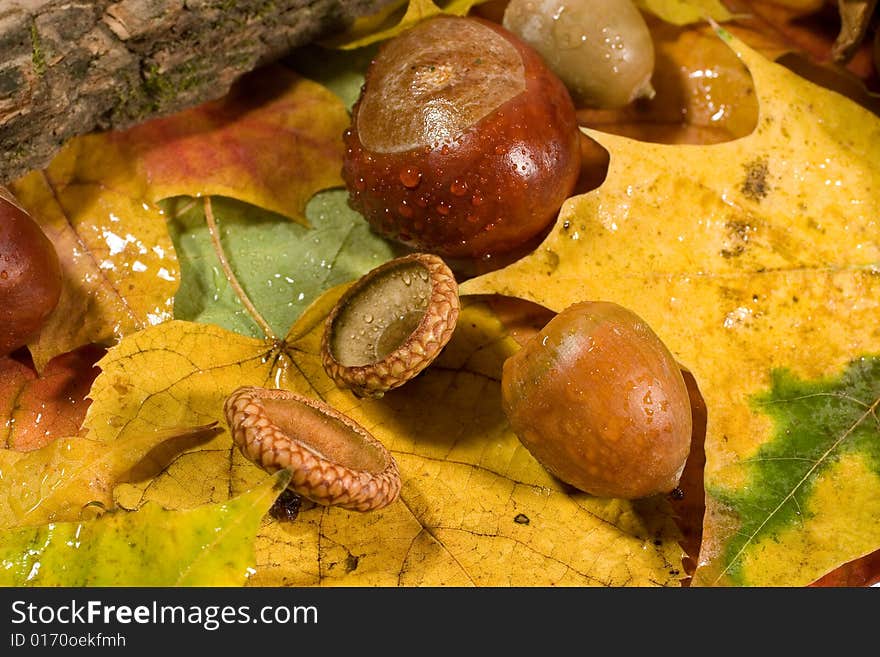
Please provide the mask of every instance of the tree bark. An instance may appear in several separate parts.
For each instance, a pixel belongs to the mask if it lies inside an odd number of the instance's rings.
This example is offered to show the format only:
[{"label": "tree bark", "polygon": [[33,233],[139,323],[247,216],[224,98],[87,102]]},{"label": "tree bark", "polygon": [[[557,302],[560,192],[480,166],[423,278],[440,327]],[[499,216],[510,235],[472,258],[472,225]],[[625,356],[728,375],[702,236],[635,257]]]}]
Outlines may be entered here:
[{"label": "tree bark", "polygon": [[124,127],[222,96],[241,74],[288,54],[292,49],[346,28],[356,17],[376,12],[392,0],[257,0],[238,2],[227,0],[0,0],[0,183],[11,181],[29,170],[44,167],[67,139],[87,132]]}]

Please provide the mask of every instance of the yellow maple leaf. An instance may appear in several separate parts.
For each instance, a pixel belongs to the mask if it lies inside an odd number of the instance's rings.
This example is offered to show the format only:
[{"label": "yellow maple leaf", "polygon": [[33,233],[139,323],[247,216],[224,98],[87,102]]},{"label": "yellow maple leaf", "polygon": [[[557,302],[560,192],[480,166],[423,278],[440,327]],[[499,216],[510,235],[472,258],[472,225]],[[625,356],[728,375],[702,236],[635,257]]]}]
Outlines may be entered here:
[{"label": "yellow maple leaf", "polygon": [[329,46],[347,50],[363,47],[392,38],[422,21],[441,14],[462,16],[468,13],[472,7],[487,0],[448,0],[441,2],[435,2],[431,0],[403,0],[389,4],[377,13],[357,19],[353,25],[344,34],[324,42]]},{"label": "yellow maple leaf", "polygon": [[[282,343],[248,338],[212,326],[173,321],[127,336],[102,359],[85,425],[95,438],[111,445],[148,430],[222,420],[224,399],[239,385],[281,387],[321,399],[355,419],[387,445],[398,462],[404,484],[399,502],[366,514],[319,506],[303,509],[294,523],[266,522],[257,541],[257,572],[249,582],[258,585],[677,585],[681,577],[681,550],[668,502],[662,498],[633,502],[602,500],[574,493],[552,478],[520,444],[510,430],[501,408],[499,378],[503,360],[518,347],[492,312],[474,299],[464,305],[454,337],[440,358],[417,379],[379,399],[359,399],[335,386],[320,366],[319,347],[325,318],[343,289],[335,287],[310,307]],[[235,449],[228,431],[203,444],[174,455],[158,473],[116,487],[115,498],[120,507],[134,509],[151,501],[172,509],[222,501],[253,486],[265,474]]]},{"label": "yellow maple leaf", "polygon": [[34,171],[13,183],[12,189],[54,244],[62,268],[63,286],[59,303],[28,347],[39,371],[54,357],[90,343],[109,344],[125,334],[171,318],[173,311],[173,299],[179,284],[179,270],[176,255],[161,212],[157,206],[147,203],[124,185],[109,186],[100,181],[79,179],[77,175],[78,160],[86,142],[79,140],[68,144],[45,171]]},{"label": "yellow maple leaf", "polygon": [[164,429],[127,433],[125,438],[110,445],[102,444],[88,436],[58,438],[42,448],[28,452],[0,448],[0,527],[6,529],[55,522],[79,520],[90,505],[96,505],[98,510],[113,507],[112,489],[131,470],[146,459],[151,450],[174,438],[196,438],[210,427],[206,426],[183,429],[170,427]]},{"label": "yellow maple leaf", "polygon": [[[851,434],[829,435],[827,452],[792,452],[787,458],[805,461],[808,472],[768,502],[747,512],[730,501],[756,482],[751,469],[777,437],[773,418],[762,401],[784,371],[804,381],[836,378],[862,356],[880,353],[880,242],[877,237],[880,212],[880,119],[849,100],[812,84],[761,56],[722,30],[718,30],[751,71],[759,101],[758,127],[748,137],[711,146],[673,146],[645,143],[588,130],[612,154],[607,179],[598,190],[566,201],[553,231],[530,256],[504,269],[464,283],[462,293],[496,293],[527,298],[557,311],[581,299],[604,299],[622,304],[642,315],[695,377],[707,404],[706,471],[707,504],[702,550],[694,584],[808,584],[839,565],[880,547],[880,531],[873,505],[859,503],[867,496],[880,497],[880,478],[867,461],[840,458]],[[859,417],[854,427],[880,437],[880,429]],[[869,385],[857,404],[876,408]],[[833,497],[826,489],[833,480],[843,487]],[[777,439],[795,441],[796,430]],[[803,509],[787,509],[803,500]]]},{"label": "yellow maple leaf", "polygon": [[641,9],[652,13],[671,23],[678,25],[704,21],[708,18],[712,18],[718,21],[729,21],[733,16],[720,0],[635,0],[635,4]]}]

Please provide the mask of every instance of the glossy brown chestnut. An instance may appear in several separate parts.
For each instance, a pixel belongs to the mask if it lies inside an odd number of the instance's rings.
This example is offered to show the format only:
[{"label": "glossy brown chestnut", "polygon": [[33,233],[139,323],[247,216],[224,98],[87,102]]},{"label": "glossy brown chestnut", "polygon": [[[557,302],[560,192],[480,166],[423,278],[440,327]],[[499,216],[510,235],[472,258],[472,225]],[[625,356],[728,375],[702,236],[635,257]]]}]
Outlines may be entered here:
[{"label": "glossy brown chestnut", "polygon": [[672,491],[677,485],[690,450],[692,415],[690,400],[680,368],[666,346],[641,317],[617,304],[606,302],[584,302],[571,305],[556,316],[518,352],[505,361],[502,377],[503,408],[519,440],[547,470],[568,484],[596,496],[633,499]]},{"label": "glossy brown chestnut", "polygon": [[0,357],[22,346],[37,333],[59,301],[62,287],[62,272],[54,246],[38,225],[20,205],[6,188],[0,186]]},{"label": "glossy brown chestnut", "polygon": [[345,149],[343,174],[352,207],[362,213],[377,232],[414,249],[452,258],[468,258],[507,252],[535,237],[552,222],[565,199],[572,193],[580,168],[579,132],[572,100],[564,85],[531,47],[497,24],[477,18],[441,16],[427,20],[385,44],[369,68],[359,99],[353,109],[351,126],[344,134]]}]

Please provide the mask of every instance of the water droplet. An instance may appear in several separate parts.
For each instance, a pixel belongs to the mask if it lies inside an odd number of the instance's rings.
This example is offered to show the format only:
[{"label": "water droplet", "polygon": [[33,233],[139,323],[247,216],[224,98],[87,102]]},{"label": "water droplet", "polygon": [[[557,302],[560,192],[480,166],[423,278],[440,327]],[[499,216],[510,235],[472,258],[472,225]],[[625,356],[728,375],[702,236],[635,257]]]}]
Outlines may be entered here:
[{"label": "water droplet", "polygon": [[374,319],[372,315],[368,313],[363,316],[363,318],[364,322],[368,324],[373,322]]},{"label": "water droplet", "polygon": [[464,195],[467,191],[467,185],[456,180],[450,185],[450,192],[454,195],[459,197]]},{"label": "water droplet", "polygon": [[471,205],[478,206],[482,204],[484,200],[482,195],[478,192],[475,192],[471,198]]},{"label": "water droplet", "polygon": [[411,276],[408,272],[404,272],[401,277],[404,284],[407,286],[411,285],[412,280]]},{"label": "water droplet", "polygon": [[407,167],[401,171],[399,175],[399,179],[404,186],[411,189],[417,187],[421,179],[421,173],[418,168],[412,167]]}]

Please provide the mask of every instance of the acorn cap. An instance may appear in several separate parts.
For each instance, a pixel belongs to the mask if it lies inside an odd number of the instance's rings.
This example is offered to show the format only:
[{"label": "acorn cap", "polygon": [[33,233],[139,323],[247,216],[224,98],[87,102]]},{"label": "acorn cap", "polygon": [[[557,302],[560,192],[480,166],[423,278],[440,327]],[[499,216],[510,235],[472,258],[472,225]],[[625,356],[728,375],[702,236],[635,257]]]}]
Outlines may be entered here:
[{"label": "acorn cap", "polygon": [[452,272],[442,259],[432,254],[416,253],[391,260],[367,273],[345,292],[327,318],[321,346],[322,362],[325,370],[338,386],[352,389],[357,396],[380,397],[414,377],[432,362],[451,338],[458,318],[460,307],[457,282]]},{"label": "acorn cap", "polygon": [[323,402],[285,390],[254,387],[239,387],[227,399],[223,409],[234,441],[244,456],[269,472],[287,468],[292,474],[288,489],[319,504],[339,506],[350,510],[367,511],[378,509],[392,503],[400,493],[401,482],[397,465],[387,448],[357,422]]}]

